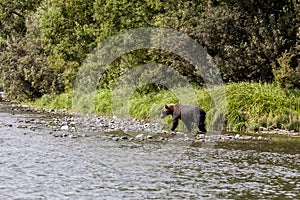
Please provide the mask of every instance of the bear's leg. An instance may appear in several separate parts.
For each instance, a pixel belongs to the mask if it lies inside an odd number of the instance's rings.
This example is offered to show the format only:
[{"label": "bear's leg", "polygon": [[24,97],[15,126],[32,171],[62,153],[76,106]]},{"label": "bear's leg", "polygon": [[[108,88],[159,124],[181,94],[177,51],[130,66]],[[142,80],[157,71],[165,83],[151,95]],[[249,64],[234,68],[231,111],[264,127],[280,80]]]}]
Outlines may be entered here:
[{"label": "bear's leg", "polygon": [[201,124],[198,126],[199,130],[199,131],[203,132],[207,132],[207,131],[204,124]]},{"label": "bear's leg", "polygon": [[200,115],[199,120],[198,126],[199,130],[199,131],[203,132],[207,132],[206,128],[205,127],[205,115]]},{"label": "bear's leg", "polygon": [[192,129],[191,124],[189,121],[183,121],[188,131],[191,132]]},{"label": "bear's leg", "polygon": [[173,119],[173,123],[172,126],[171,131],[174,131],[178,125],[178,119]]}]

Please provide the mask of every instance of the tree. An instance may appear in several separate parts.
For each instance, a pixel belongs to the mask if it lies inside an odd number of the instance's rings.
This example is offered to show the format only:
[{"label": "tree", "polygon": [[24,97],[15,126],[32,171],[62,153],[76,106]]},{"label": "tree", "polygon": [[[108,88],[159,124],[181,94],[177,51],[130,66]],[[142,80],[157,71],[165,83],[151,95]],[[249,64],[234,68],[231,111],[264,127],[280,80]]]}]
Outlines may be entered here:
[{"label": "tree", "polygon": [[93,6],[94,0],[50,0],[45,6],[45,8],[41,13],[40,25],[42,37],[42,41],[45,49],[49,54],[48,61],[50,68],[54,69],[55,73],[59,75],[60,79],[64,81],[65,89],[71,89],[79,66],[84,59],[87,53],[89,53],[95,46],[94,39],[95,41],[95,30],[93,27],[95,22],[93,18]]},{"label": "tree", "polygon": [[57,79],[53,72],[49,69],[46,61],[47,55],[43,50],[40,40],[39,23],[39,16],[37,12],[39,6],[42,0],[35,1],[31,0],[23,0],[14,2],[3,0],[0,3],[1,14],[0,12],[0,56],[1,82],[3,88],[6,92],[6,96],[10,99],[19,101],[41,97],[43,94],[52,92],[53,84]]},{"label": "tree", "polygon": [[[297,30],[299,26],[299,17],[297,17],[296,1],[277,1],[273,0],[261,1],[242,1],[234,0],[220,1],[216,0],[210,1],[196,1],[192,0],[172,5],[176,6],[159,19],[162,26],[170,27],[185,33],[192,37],[205,47],[210,55],[213,56],[215,62],[220,69],[224,80],[227,81],[245,81],[249,80],[264,81],[272,81],[274,77],[272,71],[272,63],[286,50],[296,54],[295,50],[297,43]],[[299,59],[299,55],[294,57],[294,61]],[[295,61],[293,67],[298,66]]]},{"label": "tree", "polygon": [[15,1],[5,0],[1,0],[0,3],[0,36],[5,38],[8,36],[23,36],[25,35],[27,30],[26,25],[26,18],[29,13],[36,11],[36,10],[42,1],[43,0],[21,0]]},{"label": "tree", "polygon": [[40,35],[38,27],[38,15],[35,14],[30,17],[27,17],[26,24],[26,34],[22,37],[12,37],[6,41],[6,45],[0,55],[1,67],[1,77],[3,81],[3,85],[6,92],[6,96],[11,100],[22,101],[41,97],[43,94],[52,93],[60,90],[61,87],[57,78],[53,71],[47,66],[47,55],[43,49],[39,36]]}]

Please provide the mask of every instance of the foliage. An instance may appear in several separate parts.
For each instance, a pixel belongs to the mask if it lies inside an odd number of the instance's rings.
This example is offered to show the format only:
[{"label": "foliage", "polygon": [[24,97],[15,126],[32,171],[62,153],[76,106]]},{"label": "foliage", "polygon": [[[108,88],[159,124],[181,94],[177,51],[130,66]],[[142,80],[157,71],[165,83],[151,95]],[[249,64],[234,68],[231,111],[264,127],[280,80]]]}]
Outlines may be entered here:
[{"label": "foliage", "polygon": [[27,16],[31,13],[36,11],[38,7],[43,0],[21,0],[15,1],[5,0],[1,0],[0,3],[0,37],[5,38],[8,36],[23,36],[25,35],[27,31],[26,20]]},{"label": "foliage", "polygon": [[[73,84],[79,69],[87,56],[106,39],[111,36],[132,28],[143,27],[161,27],[174,29],[193,38],[205,48],[219,69],[224,81],[231,84],[226,86],[228,102],[227,108],[228,112],[226,116],[221,115],[225,108],[213,108],[209,95],[204,89],[199,89],[197,95],[200,104],[207,110],[211,126],[220,119],[227,119],[228,127],[235,130],[251,129],[258,125],[281,127],[289,129],[296,129],[299,118],[299,92],[296,88],[300,87],[299,79],[300,69],[299,48],[300,24],[300,6],[297,0],[278,1],[274,0],[241,1],[235,0],[190,0],[184,1],[138,0],[134,1],[124,0],[24,0],[16,1],[0,0],[0,88],[5,90],[7,97],[11,100],[23,101],[39,98],[43,96],[42,101],[46,101],[56,108],[65,107],[70,108]],[[137,66],[149,63],[158,63],[172,67],[189,81],[195,87],[204,87],[203,77],[198,74],[193,65],[177,55],[158,49],[141,49],[124,55],[109,65],[98,84],[98,91],[88,96],[82,95],[80,109],[86,110],[85,100],[93,98],[95,103],[94,108],[97,112],[103,114],[112,112],[110,101],[112,91],[119,78]],[[155,118],[146,111],[150,111],[155,114],[162,103],[177,100],[163,87],[154,87],[147,85],[140,88],[130,101],[130,112],[133,116],[149,119]],[[176,41],[176,45],[180,46],[185,45],[182,41]],[[165,73],[157,73],[160,79],[164,78]],[[159,72],[159,68],[153,68],[153,73]],[[61,100],[68,99],[61,106]],[[244,81],[261,83],[242,83]],[[278,86],[274,84],[265,84],[275,82]]]},{"label": "foliage", "polygon": [[289,50],[296,56],[292,66],[294,69],[299,61],[299,55],[293,50],[296,46],[297,37],[297,33],[299,25],[299,12],[296,1],[277,1],[273,0],[263,1],[247,1],[228,0],[224,1],[185,1],[174,5],[166,16],[161,16],[159,25],[170,27],[185,33],[197,40],[201,44],[206,47],[209,54],[213,57],[216,65],[220,68],[224,81],[244,81],[248,80],[263,81],[273,81],[272,66],[272,62],[276,60],[285,50]]},{"label": "foliage", "polygon": [[258,126],[267,127],[289,129],[299,130],[300,104],[300,91],[297,89],[286,92],[279,87],[273,84],[251,83],[241,83],[237,84],[231,84],[226,87],[226,92],[228,115],[227,113],[228,127],[236,131],[253,130],[260,127]]},{"label": "foliage", "polygon": [[46,94],[44,95],[40,98],[34,101],[26,103],[32,106],[34,106],[38,108],[44,108],[42,109],[48,108],[46,109],[64,110],[71,110],[72,108],[72,92],[67,92],[69,93],[65,93],[55,96],[50,95]]},{"label": "foliage", "polygon": [[[172,28],[188,35],[196,40],[206,48],[220,70],[224,81],[240,81],[251,80],[267,82],[273,81],[274,77],[272,68],[279,68],[280,64],[278,59],[286,50],[291,56],[290,68],[293,70],[300,66],[297,42],[297,36],[299,39],[299,5],[296,0],[282,1],[269,0],[265,1],[209,0],[194,1],[196,0],[183,1],[137,0],[139,1],[119,0],[55,0],[21,1],[13,2],[2,0],[0,4],[1,13],[0,18],[0,44],[2,57],[8,50],[7,43],[13,43],[17,46],[23,46],[19,42],[25,39],[29,44],[40,38],[39,48],[44,52],[43,56],[46,57],[48,70],[53,72],[57,78],[54,84],[58,84],[57,90],[51,92],[59,92],[72,89],[74,80],[80,66],[87,55],[107,38],[122,31],[137,27],[154,26]],[[112,88],[116,80],[123,74],[134,66],[150,62],[161,63],[172,67],[196,85],[203,85],[203,81],[192,65],[178,56],[159,50],[150,49],[132,52],[115,61],[105,73],[102,80],[99,84],[99,88]],[[3,62],[2,66],[15,65],[14,60],[20,60],[22,56],[14,57],[15,53],[7,54],[7,62]],[[27,37],[30,26],[34,26],[38,29],[36,37]],[[29,46],[25,46],[23,51],[32,51]],[[11,87],[5,90],[14,90],[18,87]],[[35,22],[31,21],[32,16],[36,17]],[[49,80],[48,85],[52,85],[54,81]],[[15,70],[20,71],[24,67],[20,67]],[[19,90],[10,93],[19,94]],[[36,90],[30,87],[25,90]],[[21,79],[23,76],[13,76]],[[22,80],[17,80],[15,85]],[[36,57],[41,55],[32,55]],[[296,83],[295,87],[299,87]]]},{"label": "foliage", "polygon": [[279,65],[279,67],[276,67],[275,64],[273,69],[274,77],[274,81],[281,87],[286,89],[297,88],[297,87],[300,88],[300,64],[299,67],[297,69],[293,69],[290,65],[292,60],[295,55],[287,52],[286,50],[282,55],[282,56],[277,59],[277,61]]},{"label": "foliage", "polygon": [[38,20],[38,15],[33,15],[28,18],[26,24],[27,29],[26,33],[23,37],[19,36],[12,36],[7,39],[6,44],[2,47],[0,55],[2,84],[6,92],[6,97],[12,100],[22,101],[30,99],[38,98],[47,93],[51,93],[54,88],[57,92],[60,88],[59,81],[54,73],[47,65],[47,56],[43,48],[39,37]]},{"label": "foliage", "polygon": [[41,12],[40,23],[41,31],[41,35],[45,50],[50,53],[47,59],[50,66],[60,77],[64,81],[65,89],[71,89],[79,66],[84,59],[87,53],[89,53],[95,45],[94,44],[95,36],[93,30],[93,25],[94,21],[93,16],[93,0],[84,0],[86,1],[78,0],[49,0]]}]

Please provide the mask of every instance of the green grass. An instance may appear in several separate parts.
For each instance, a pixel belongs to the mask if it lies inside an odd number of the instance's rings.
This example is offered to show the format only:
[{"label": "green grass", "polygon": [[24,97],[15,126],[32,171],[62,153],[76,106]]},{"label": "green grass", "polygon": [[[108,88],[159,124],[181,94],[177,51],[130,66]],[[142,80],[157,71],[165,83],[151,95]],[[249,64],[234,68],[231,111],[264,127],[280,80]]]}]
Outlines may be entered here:
[{"label": "green grass", "polygon": [[[162,120],[159,117],[162,106],[169,103],[176,103],[178,100],[175,93],[180,94],[180,102],[192,102],[196,99],[198,105],[207,111],[207,121],[208,129],[213,129],[220,119],[226,120],[228,131],[243,131],[253,132],[254,128],[265,127],[273,127],[291,130],[299,130],[300,126],[300,90],[296,89],[292,90],[284,90],[274,84],[258,83],[249,83],[244,82],[240,83],[232,83],[224,86],[226,94],[226,101],[222,102],[218,94],[221,87],[211,90],[215,95],[212,103],[212,98],[206,88],[201,88],[195,89],[192,93],[183,88],[177,88],[176,91],[163,90],[146,94],[139,94],[135,92],[127,103],[124,99],[118,97],[112,97],[112,92],[108,89],[96,91],[95,93],[87,96],[81,96],[76,102],[76,110],[85,113],[89,113],[93,112],[100,115],[115,115],[126,114],[136,118],[151,122],[156,122],[167,125],[171,125],[171,119],[169,118]],[[46,95],[31,104],[32,106],[53,109],[72,109],[72,92],[70,92],[53,97]],[[213,106],[218,104],[219,107]],[[92,101],[94,105],[90,105]]]},{"label": "green grass", "polygon": [[300,126],[300,90],[292,90],[286,91],[272,84],[252,83],[234,83],[226,86],[227,110],[227,115],[228,125],[230,129],[238,131],[248,130],[250,131],[261,126],[264,127],[271,127],[269,126],[290,130],[294,129],[299,130]]},{"label": "green grass", "polygon": [[70,93],[64,93],[57,96],[45,95],[33,102],[28,102],[29,105],[32,106],[39,108],[49,109],[64,110],[71,110],[72,108],[72,92],[68,92]]}]

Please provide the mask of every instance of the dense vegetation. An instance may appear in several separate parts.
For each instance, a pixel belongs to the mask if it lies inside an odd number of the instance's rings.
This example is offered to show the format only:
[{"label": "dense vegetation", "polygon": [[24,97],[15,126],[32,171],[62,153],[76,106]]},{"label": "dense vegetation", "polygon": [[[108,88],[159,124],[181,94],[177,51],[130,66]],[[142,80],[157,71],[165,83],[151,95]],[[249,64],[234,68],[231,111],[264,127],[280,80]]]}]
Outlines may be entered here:
[{"label": "dense vegetation", "polygon": [[[235,91],[228,88],[235,87],[232,83],[245,82],[261,82],[259,85],[249,84],[249,95],[256,94],[252,102],[264,102],[255,108],[264,110],[253,113],[247,108],[239,108],[227,114],[229,125],[232,116],[232,123],[237,124],[242,127],[245,121],[250,124],[263,123],[256,121],[266,117],[264,113],[279,117],[284,113],[295,121],[295,116],[299,115],[300,64],[299,58],[300,16],[300,3],[296,0],[287,0],[283,1],[271,0],[248,0],[244,1],[232,0],[189,0],[185,1],[139,0],[134,1],[124,0],[22,0],[16,1],[0,0],[0,61],[1,75],[0,88],[6,92],[6,96],[9,100],[22,101],[34,100],[41,97],[52,102],[60,94],[59,98],[70,96],[75,78],[79,68],[89,53],[108,37],[130,28],[145,27],[158,27],[171,28],[186,34],[203,46],[212,57],[220,72],[225,83],[231,83],[226,90]],[[109,89],[113,88],[115,82],[121,75],[134,66],[146,63],[162,63],[172,67],[185,77],[196,87],[204,85],[203,80],[192,65],[178,56],[161,50],[145,49],[132,52],[115,61],[106,73],[104,79],[99,84],[99,94],[105,94],[109,96]],[[268,91],[259,89],[263,83],[269,83],[269,92],[274,89],[274,94],[283,94],[283,106],[291,105],[284,103],[286,98],[291,98],[292,105],[291,110],[277,111],[280,107],[266,106],[264,101],[269,101],[262,93],[257,95],[257,90],[263,93]],[[105,110],[106,103],[96,109]],[[233,101],[228,103],[239,103],[244,100],[240,98],[238,102]],[[241,97],[248,98],[246,94],[240,93]],[[283,119],[280,123],[287,124],[287,120]],[[141,89],[141,95],[147,93]],[[148,92],[150,87],[143,87]],[[230,91],[227,98],[230,100]],[[241,105],[254,105],[245,103]],[[254,116],[254,122],[250,116]],[[146,116],[135,114],[140,117]]]},{"label": "dense vegetation", "polygon": [[[227,113],[226,123],[227,125],[227,130],[240,131],[246,131],[253,132],[261,127],[276,128],[299,131],[300,125],[300,90],[292,90],[286,91],[273,84],[251,83],[242,82],[238,83],[229,84],[225,86],[227,102],[225,106],[219,108],[221,114],[226,105]],[[144,94],[137,92],[131,97],[129,104],[129,112],[131,116],[151,122],[158,122],[167,126],[171,124],[171,117],[168,122],[159,118],[160,113],[162,106],[171,102],[177,102],[178,100],[174,94],[166,89],[161,91]],[[59,95],[53,99],[50,95],[45,95],[32,104],[36,107],[54,109],[65,109],[69,110],[72,109],[72,92]],[[112,96],[111,90],[107,89],[103,89],[95,92],[95,113],[101,115],[113,115],[111,100]],[[207,89],[202,88],[196,90],[196,96],[201,107],[207,111],[207,125],[210,130],[216,122],[214,115],[215,110],[212,107],[211,98]],[[79,110],[81,112],[89,112],[86,107],[82,106]],[[122,100],[113,106],[121,107]],[[179,88],[180,92],[184,93],[187,91]],[[83,101],[90,97],[82,97]]]}]

